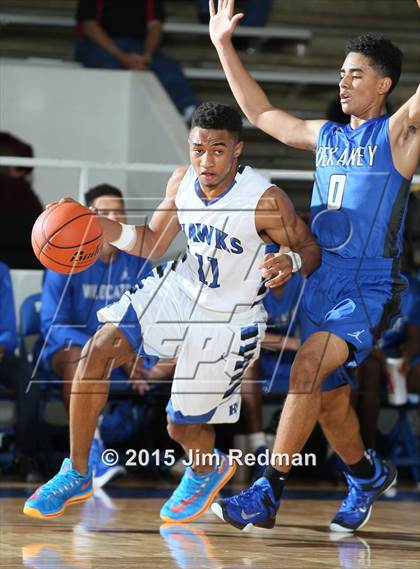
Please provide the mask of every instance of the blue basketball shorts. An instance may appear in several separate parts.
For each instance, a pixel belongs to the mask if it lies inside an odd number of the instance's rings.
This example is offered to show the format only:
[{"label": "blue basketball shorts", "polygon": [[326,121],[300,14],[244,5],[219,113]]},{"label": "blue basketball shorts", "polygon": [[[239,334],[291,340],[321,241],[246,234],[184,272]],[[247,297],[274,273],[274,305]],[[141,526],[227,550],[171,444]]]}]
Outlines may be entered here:
[{"label": "blue basketball shorts", "polygon": [[359,366],[372,350],[374,344],[382,332],[390,327],[400,312],[400,296],[407,286],[407,280],[399,274],[399,259],[346,259],[333,254],[324,253],[321,266],[307,279],[300,310],[301,338],[303,342],[315,332],[328,332],[342,338],[350,346],[350,353],[346,366],[353,367]]}]

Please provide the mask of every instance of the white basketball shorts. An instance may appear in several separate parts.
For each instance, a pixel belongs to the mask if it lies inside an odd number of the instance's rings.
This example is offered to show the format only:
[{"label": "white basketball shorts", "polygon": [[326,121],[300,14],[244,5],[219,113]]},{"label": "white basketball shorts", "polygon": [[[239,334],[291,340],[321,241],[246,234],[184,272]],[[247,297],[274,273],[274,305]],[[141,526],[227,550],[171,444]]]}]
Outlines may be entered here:
[{"label": "white basketball shorts", "polygon": [[209,423],[232,423],[238,421],[240,410],[240,388],[243,375],[248,366],[259,356],[261,340],[265,332],[266,311],[261,303],[246,311],[232,314],[206,310],[199,306],[184,291],[174,270],[174,262],[158,267],[131,292],[126,292],[119,301],[104,308],[97,313],[100,322],[109,322],[118,327],[130,341],[134,351],[165,359],[176,358],[177,362],[167,411],[173,422],[186,424]]}]

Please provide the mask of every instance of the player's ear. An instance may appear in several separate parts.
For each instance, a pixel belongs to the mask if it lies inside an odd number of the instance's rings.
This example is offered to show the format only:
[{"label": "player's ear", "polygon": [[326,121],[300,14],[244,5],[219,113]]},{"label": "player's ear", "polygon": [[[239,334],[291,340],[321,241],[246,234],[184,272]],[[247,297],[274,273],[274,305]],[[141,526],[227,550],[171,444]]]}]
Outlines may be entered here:
[{"label": "player's ear", "polygon": [[379,85],[379,94],[384,95],[382,94],[387,94],[391,88],[392,84],[392,81],[390,77],[383,77],[380,82]]},{"label": "player's ear", "polygon": [[243,141],[240,141],[236,143],[234,153],[235,158],[239,158],[243,150],[244,145]]}]

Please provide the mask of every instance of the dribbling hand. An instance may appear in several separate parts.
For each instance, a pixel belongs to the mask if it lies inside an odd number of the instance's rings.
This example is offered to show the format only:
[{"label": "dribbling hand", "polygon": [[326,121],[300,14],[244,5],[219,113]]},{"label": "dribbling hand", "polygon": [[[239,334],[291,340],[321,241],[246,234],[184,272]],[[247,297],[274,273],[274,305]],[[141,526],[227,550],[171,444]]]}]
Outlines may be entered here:
[{"label": "dribbling hand", "polygon": [[235,30],[237,25],[244,15],[243,13],[234,14],[234,0],[219,0],[217,9],[216,11],[215,4],[216,0],[209,0],[210,21],[209,26],[210,38],[214,45],[223,43],[230,40]]},{"label": "dribbling hand", "polygon": [[46,205],[45,208],[46,210],[51,208],[59,204],[66,202],[73,202],[78,203],[77,200],[73,200],[75,199],[68,197],[64,197],[66,198],[61,198],[60,200],[51,202]]}]

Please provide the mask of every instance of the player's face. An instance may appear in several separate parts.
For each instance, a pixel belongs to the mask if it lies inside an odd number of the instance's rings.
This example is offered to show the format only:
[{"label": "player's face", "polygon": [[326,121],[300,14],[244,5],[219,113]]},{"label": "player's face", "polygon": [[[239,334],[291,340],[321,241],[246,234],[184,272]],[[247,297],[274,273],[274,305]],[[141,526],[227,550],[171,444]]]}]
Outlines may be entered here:
[{"label": "player's face", "polygon": [[340,71],[341,79],[339,84],[340,96],[340,100],[343,112],[361,118],[370,118],[382,104],[390,85],[390,79],[382,76],[372,67],[369,58],[359,53],[350,52],[347,56]]},{"label": "player's face", "polygon": [[92,205],[95,209],[98,214],[121,223],[126,223],[126,214],[123,200],[115,196],[107,196],[105,195],[98,198],[94,201]]},{"label": "player's face", "polygon": [[215,188],[220,185],[232,175],[236,175],[237,162],[243,147],[243,143],[236,140],[232,134],[225,130],[213,130],[196,127],[191,130],[189,138],[190,158],[191,163],[200,181],[200,185],[204,188]]}]

